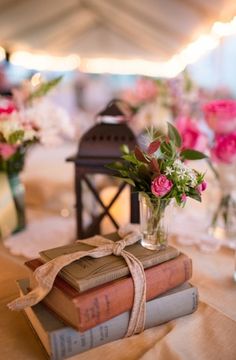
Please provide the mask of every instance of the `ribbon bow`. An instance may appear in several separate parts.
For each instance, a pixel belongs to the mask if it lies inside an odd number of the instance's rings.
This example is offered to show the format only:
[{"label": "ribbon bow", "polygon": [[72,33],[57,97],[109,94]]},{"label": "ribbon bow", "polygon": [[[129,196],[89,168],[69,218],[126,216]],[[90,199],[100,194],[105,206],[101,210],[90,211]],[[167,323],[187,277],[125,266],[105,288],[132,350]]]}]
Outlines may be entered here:
[{"label": "ribbon bow", "polygon": [[140,233],[133,225],[129,225],[118,230],[118,234],[122,239],[115,242],[99,235],[94,236],[90,238],[77,242],[94,246],[96,247],[87,251],[78,251],[70,254],[62,255],[40,266],[34,271],[34,275],[38,283],[38,286],[26,295],[15,300],[9,303],[8,306],[11,310],[20,310],[26,307],[35,305],[43,299],[52,289],[55,278],[60,270],[67,265],[86,256],[89,256],[93,258],[99,258],[113,254],[116,256],[122,256],[126,262],[130,271],[134,284],[134,300],[128,327],[126,337],[142,332],[144,330],[145,318],[146,290],[146,281],[145,274],[142,263],[132,254],[125,250],[125,247],[134,244],[140,240]]}]

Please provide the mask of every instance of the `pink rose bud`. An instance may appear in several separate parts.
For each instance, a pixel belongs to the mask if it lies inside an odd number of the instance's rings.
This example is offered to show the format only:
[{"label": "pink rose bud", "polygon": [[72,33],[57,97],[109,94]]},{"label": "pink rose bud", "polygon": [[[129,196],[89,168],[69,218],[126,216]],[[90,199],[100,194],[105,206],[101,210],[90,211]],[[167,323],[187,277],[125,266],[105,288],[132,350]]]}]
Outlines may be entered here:
[{"label": "pink rose bud", "polygon": [[186,202],[187,198],[186,194],[185,193],[181,195],[181,200],[182,202]]},{"label": "pink rose bud", "polygon": [[16,151],[16,146],[7,144],[5,143],[0,143],[0,158],[1,156],[4,160],[8,160]]},{"label": "pink rose bud", "polygon": [[153,180],[151,186],[151,190],[154,195],[158,197],[162,197],[166,195],[171,189],[173,187],[173,183],[164,175],[160,175]]},{"label": "pink rose bud", "polygon": [[207,185],[206,181],[203,181],[202,183],[197,186],[197,189],[199,192],[200,193],[206,190],[207,186]]}]

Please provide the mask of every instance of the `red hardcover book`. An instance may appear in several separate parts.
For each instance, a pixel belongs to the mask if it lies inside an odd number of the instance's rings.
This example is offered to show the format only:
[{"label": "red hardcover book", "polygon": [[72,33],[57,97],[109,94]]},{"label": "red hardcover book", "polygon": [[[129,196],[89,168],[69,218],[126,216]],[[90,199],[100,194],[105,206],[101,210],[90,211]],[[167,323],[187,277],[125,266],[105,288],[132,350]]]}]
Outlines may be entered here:
[{"label": "red hardcover book", "polygon": [[[131,277],[129,276],[119,279],[80,293],[59,276],[56,277],[53,288],[49,294],[44,298],[43,302],[62,319],[69,324],[82,332],[106,321],[124,312],[128,311],[132,308],[134,293],[134,285]],[[190,258],[181,253],[178,257],[147,269],[145,271],[147,286],[147,301],[148,301],[169,290],[174,288],[191,278],[192,274],[192,262]],[[41,259],[35,259],[30,261],[26,262],[26,266],[33,272],[36,268],[42,264]],[[31,276],[31,287],[35,287],[35,281],[33,276]]]}]

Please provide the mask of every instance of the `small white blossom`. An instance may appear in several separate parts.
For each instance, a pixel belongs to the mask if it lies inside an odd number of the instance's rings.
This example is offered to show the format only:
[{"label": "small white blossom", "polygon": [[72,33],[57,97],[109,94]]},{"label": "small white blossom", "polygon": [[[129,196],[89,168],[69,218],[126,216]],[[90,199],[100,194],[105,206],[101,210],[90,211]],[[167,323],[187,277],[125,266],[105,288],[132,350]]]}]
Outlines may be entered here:
[{"label": "small white blossom", "polygon": [[164,175],[171,175],[175,170],[169,166],[167,166],[164,173],[166,174]]},{"label": "small white blossom", "polygon": [[197,184],[197,182],[196,173],[190,168],[178,159],[174,162],[173,166],[177,175],[178,176],[180,180],[184,180],[189,183],[191,187],[195,187]]}]

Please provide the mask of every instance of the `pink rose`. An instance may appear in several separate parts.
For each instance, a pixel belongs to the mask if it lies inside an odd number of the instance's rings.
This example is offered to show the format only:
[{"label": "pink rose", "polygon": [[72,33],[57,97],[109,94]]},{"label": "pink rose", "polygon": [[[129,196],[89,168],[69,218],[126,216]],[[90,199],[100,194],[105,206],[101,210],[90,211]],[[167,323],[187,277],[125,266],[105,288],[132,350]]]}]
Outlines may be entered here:
[{"label": "pink rose", "polygon": [[204,105],[203,109],[207,123],[210,128],[217,133],[229,133],[236,130],[236,100],[227,99],[225,100],[218,100],[212,101]]},{"label": "pink rose", "polygon": [[197,186],[197,190],[200,194],[201,193],[206,190],[207,186],[207,185],[206,181],[204,181]]},{"label": "pink rose", "polygon": [[160,175],[153,180],[151,184],[151,190],[154,195],[158,197],[161,197],[165,195],[170,191],[173,186],[173,183],[164,175]]},{"label": "pink rose", "polygon": [[181,200],[182,202],[186,202],[187,198],[186,194],[185,193],[181,195]]},{"label": "pink rose", "polygon": [[217,161],[218,162],[229,163],[227,164],[233,163],[236,159],[236,131],[235,133],[222,135],[217,135],[215,139],[215,143],[211,153],[212,153],[213,160]]},{"label": "pink rose", "polygon": [[176,126],[180,133],[182,137],[182,148],[185,149],[192,149],[204,152],[206,150],[208,141],[206,135],[200,131],[199,127],[198,126],[191,118],[185,117],[179,117],[176,122]]},{"label": "pink rose", "polygon": [[16,146],[11,145],[3,143],[0,143],[0,155],[4,160],[8,160],[16,151]]},{"label": "pink rose", "polygon": [[16,111],[16,109],[15,105],[12,101],[8,100],[2,100],[0,103],[0,115],[8,115],[15,111]]}]

